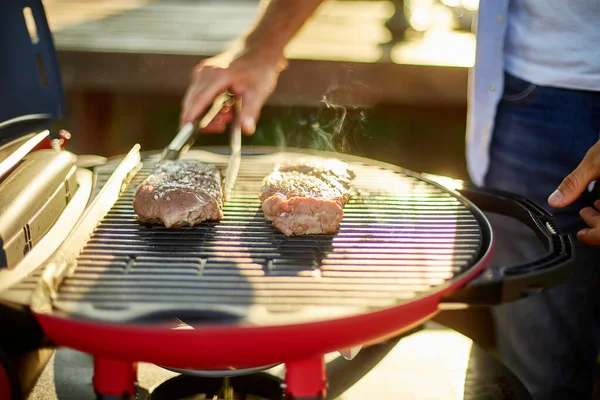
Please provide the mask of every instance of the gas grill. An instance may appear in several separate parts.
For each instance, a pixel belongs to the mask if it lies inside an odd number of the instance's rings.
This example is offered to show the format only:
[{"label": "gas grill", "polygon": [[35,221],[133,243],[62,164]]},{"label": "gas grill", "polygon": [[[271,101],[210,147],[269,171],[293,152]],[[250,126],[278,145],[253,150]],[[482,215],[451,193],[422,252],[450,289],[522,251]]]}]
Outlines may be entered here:
[{"label": "gas grill", "polygon": [[[131,204],[136,186],[152,171],[161,155],[156,151],[141,152],[138,144],[125,156],[109,160],[78,157],[64,149],[69,135],[48,130],[63,115],[64,103],[54,50],[41,3],[15,1],[0,18],[9,31],[18,33],[0,45],[14,62],[0,65],[8,92],[23,95],[0,112],[0,148],[0,398],[19,399],[24,381],[18,374],[21,357],[40,348],[70,347],[94,355],[94,387],[100,399],[130,398],[135,392],[136,366],[141,360],[195,376],[240,376],[285,363],[285,382],[268,397],[300,400],[325,398],[327,383],[324,354],[374,345],[417,328],[441,310],[493,305],[530,296],[566,280],[573,257],[571,239],[557,231],[548,212],[527,200],[507,193],[484,191],[466,185],[457,191],[419,174],[370,159],[304,149],[244,148],[238,177],[224,209],[224,220],[176,230],[137,223]],[[300,158],[307,154],[344,159],[354,171],[353,191],[337,234],[284,237],[264,219],[257,195],[263,178],[279,161]],[[495,237],[483,210],[513,216],[533,228],[549,252],[539,260],[518,266],[489,267]],[[209,162],[224,170],[229,159],[226,149],[197,147],[184,156]],[[31,7],[39,38],[32,42],[22,18],[24,5]],[[253,382],[268,386],[262,374]]]},{"label": "gas grill", "polygon": [[[49,344],[82,350],[95,356],[95,387],[100,395],[120,396],[134,394],[135,362],[145,361],[186,373],[220,371],[224,376],[259,370],[284,362],[286,366],[285,394],[291,399],[320,398],[325,395],[324,355],[330,352],[374,344],[417,327],[441,310],[512,301],[565,280],[573,256],[570,239],[557,233],[547,213],[522,197],[465,188],[459,193],[413,172],[369,159],[300,149],[246,148],[231,199],[225,203],[223,220],[175,230],[137,223],[131,204],[134,190],[153,169],[160,154],[153,152],[141,153],[136,145],[128,155],[95,167],[92,201],[58,249],[27,277],[8,286],[1,294],[4,303],[30,310]],[[357,174],[338,234],[285,237],[264,220],[257,195],[263,178],[278,162],[310,155],[342,158]],[[550,253],[537,262],[505,269],[486,269],[493,249],[493,232],[484,214],[468,197],[487,210],[513,215],[537,229]],[[220,147],[190,150],[183,158],[205,160],[224,170],[229,156]]]}]

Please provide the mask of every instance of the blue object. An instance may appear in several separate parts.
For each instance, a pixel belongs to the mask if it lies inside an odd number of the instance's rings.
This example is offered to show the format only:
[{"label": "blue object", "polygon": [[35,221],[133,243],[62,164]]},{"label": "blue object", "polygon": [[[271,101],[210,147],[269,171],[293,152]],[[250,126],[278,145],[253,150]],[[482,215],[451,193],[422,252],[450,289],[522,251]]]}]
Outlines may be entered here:
[{"label": "blue object", "polygon": [[41,0],[9,0],[0,2],[0,143],[12,138],[30,133],[37,130],[48,129],[53,122],[62,119],[65,109],[64,95],[57,57],[52,37]]}]

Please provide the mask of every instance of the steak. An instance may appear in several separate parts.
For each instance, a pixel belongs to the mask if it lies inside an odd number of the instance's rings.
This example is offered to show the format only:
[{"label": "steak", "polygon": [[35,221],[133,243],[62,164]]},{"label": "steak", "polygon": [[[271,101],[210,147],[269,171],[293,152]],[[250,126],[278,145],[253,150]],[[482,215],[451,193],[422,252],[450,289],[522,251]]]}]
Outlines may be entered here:
[{"label": "steak", "polygon": [[296,171],[300,173],[315,176],[327,180],[331,180],[335,184],[339,183],[347,189],[350,189],[350,181],[356,176],[352,171],[348,169],[348,163],[335,159],[308,158],[297,161],[287,162],[281,163],[277,169],[279,172],[287,172]]},{"label": "steak", "polygon": [[353,172],[348,169],[348,164],[337,159],[321,159],[311,158],[292,162],[285,162],[280,165],[271,173],[263,179],[262,188],[259,197],[262,203],[262,208],[265,218],[286,236],[310,234],[332,234],[338,231],[343,215],[343,206],[348,202],[350,195],[350,182],[354,177]]},{"label": "steak", "polygon": [[168,228],[176,228],[184,226],[193,226],[207,220],[220,220],[223,216],[223,193],[221,175],[216,166],[198,161],[188,160],[162,161],[155,169],[136,189],[133,204],[133,208],[137,215],[139,222],[163,224]]}]

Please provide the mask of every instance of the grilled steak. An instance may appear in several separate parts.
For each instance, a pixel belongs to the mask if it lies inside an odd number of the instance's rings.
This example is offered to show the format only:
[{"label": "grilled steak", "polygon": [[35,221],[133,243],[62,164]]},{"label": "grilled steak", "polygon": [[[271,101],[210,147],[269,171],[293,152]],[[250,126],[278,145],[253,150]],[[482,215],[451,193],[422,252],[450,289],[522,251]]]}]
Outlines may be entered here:
[{"label": "grilled steak", "polygon": [[136,190],[132,207],[138,216],[138,221],[148,223],[161,223],[170,228],[175,228],[183,226],[192,226],[207,220],[218,220],[222,218],[223,195],[220,171],[213,165],[197,161],[185,160],[161,162],[155,169],[153,174],[149,175]]},{"label": "grilled steak", "polygon": [[296,171],[300,173],[315,176],[327,180],[335,180],[334,184],[341,183],[346,189],[350,189],[350,181],[355,177],[354,172],[348,169],[348,164],[340,160],[336,159],[308,158],[297,161],[289,162],[284,162],[276,169],[281,172],[287,172]]},{"label": "grilled steak", "polygon": [[292,163],[284,163],[277,167],[275,171],[264,178],[261,192],[258,196],[262,202],[262,209],[267,220],[272,221],[274,226],[287,236],[310,234],[331,234],[336,232],[343,217],[343,207],[347,202],[350,196],[350,182],[354,177],[347,164],[339,160],[311,158]]}]

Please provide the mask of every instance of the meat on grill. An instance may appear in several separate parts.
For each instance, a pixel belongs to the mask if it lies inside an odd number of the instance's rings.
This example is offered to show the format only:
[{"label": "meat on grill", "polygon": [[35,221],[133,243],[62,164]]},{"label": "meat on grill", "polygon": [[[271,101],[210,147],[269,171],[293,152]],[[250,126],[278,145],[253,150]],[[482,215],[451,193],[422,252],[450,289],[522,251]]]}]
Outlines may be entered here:
[{"label": "meat on grill", "polygon": [[221,175],[218,169],[214,165],[192,160],[162,161],[155,169],[153,173],[144,180],[136,190],[132,207],[138,216],[138,221],[146,223],[162,223],[168,228],[173,228],[196,225],[206,220],[222,220],[223,195]]},{"label": "meat on grill", "polygon": [[331,234],[337,232],[344,214],[343,207],[350,198],[350,182],[354,177],[353,172],[348,169],[348,164],[339,160],[311,158],[294,162],[286,162],[277,167],[275,171],[264,178],[262,188],[259,197],[262,203],[262,209],[266,219],[273,222],[274,226],[287,236],[310,234]]}]

